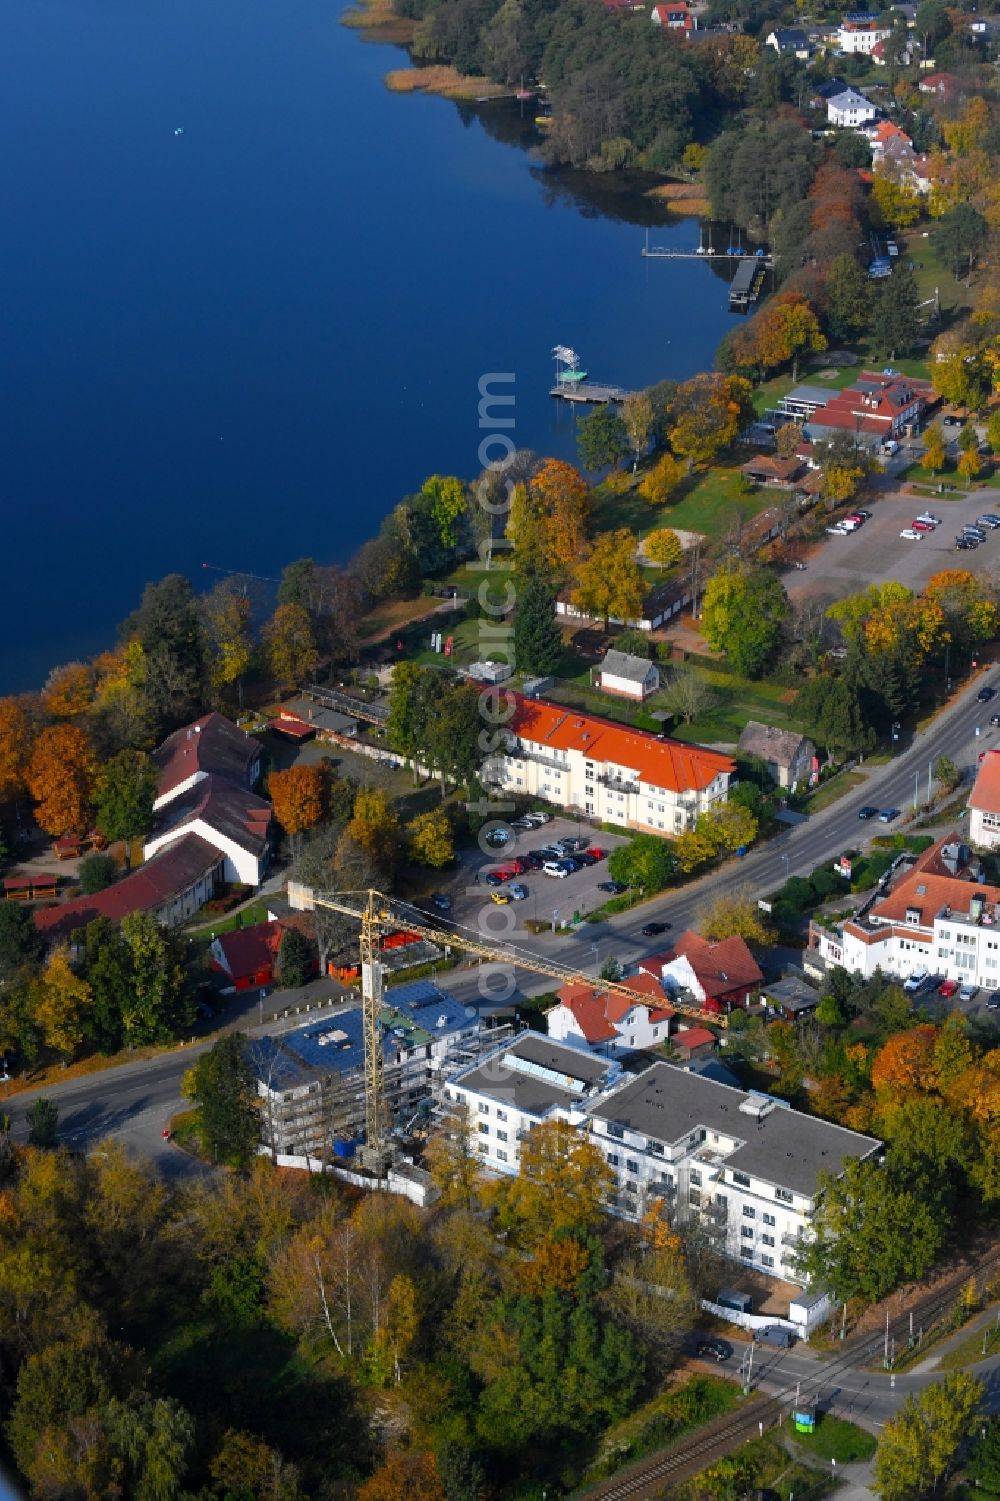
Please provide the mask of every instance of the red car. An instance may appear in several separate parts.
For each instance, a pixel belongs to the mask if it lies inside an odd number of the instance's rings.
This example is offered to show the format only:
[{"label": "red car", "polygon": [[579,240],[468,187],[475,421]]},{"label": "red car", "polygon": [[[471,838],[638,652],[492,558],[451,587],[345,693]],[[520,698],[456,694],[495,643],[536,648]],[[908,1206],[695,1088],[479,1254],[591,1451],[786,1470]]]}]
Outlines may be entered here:
[{"label": "red car", "polygon": [[959,988],[959,984],[956,980],[950,979],[945,979],[938,987],[938,993],[943,997],[948,998],[956,994]]},{"label": "red car", "polygon": [[605,858],[607,851],[600,847],[595,846],[587,849],[586,853],[596,860],[600,860]]},{"label": "red car", "polygon": [[919,520],[913,520],[910,524],[912,529],[919,532],[930,532],[934,530],[934,526],[930,523]]}]

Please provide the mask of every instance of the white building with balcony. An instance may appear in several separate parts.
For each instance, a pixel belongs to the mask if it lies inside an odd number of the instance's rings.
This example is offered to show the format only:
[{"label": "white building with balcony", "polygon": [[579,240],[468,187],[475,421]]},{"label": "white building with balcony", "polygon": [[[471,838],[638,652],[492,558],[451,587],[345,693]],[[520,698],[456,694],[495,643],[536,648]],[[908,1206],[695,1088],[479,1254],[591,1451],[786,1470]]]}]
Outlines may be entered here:
[{"label": "white building with balcony", "polygon": [[484,777],[506,791],[527,797],[538,797],[567,810],[634,829],[673,836],[691,828],[700,814],[725,801],[735,776],[735,762],[726,755],[579,713],[557,704],[514,694],[515,711],[505,728],[506,753],[491,757],[484,765]]},{"label": "white building with balcony", "polygon": [[447,1096],[467,1109],[470,1132],[485,1167],[495,1173],[516,1174],[522,1141],[535,1124],[561,1118],[587,1134],[601,1150],[616,1182],[611,1210],[625,1218],[639,1219],[653,1200],[664,1199],[672,1222],[700,1221],[722,1254],[772,1276],[800,1282],[795,1255],[808,1231],[819,1193],[821,1172],[841,1173],[848,1162],[879,1153],[880,1141],[796,1111],[772,1097],[724,1085],[667,1063],[656,1063],[638,1075],[625,1074],[618,1063],[533,1034],[526,1034],[448,1081]]},{"label": "white building with balcony", "polygon": [[1000,987],[1000,888],[984,883],[980,863],[956,833],[943,838],[911,864],[902,866],[887,890],[854,917],[830,929],[813,925],[809,944],[827,961],[870,979],[878,971],[902,980],[922,972],[993,990]]},{"label": "white building with balcony", "polygon": [[892,33],[892,25],[887,25],[884,19],[869,13],[856,13],[843,16],[838,36],[839,48],[843,53],[870,55],[876,46],[890,37]]},{"label": "white building with balcony", "polygon": [[987,752],[980,765],[974,786],[969,799],[970,815],[970,827],[969,836],[972,843],[979,848],[992,849],[1000,845],[1000,751],[992,750]]}]

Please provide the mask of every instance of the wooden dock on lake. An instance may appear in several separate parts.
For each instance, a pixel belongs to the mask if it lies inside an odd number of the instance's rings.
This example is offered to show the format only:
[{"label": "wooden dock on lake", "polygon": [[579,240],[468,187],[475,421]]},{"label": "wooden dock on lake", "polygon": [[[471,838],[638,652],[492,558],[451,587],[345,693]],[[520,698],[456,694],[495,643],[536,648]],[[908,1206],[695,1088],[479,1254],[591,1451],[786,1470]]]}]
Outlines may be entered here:
[{"label": "wooden dock on lake", "polygon": [[571,402],[583,404],[597,404],[620,403],[634,393],[620,386],[586,380],[575,382],[558,382],[550,388],[549,396]]},{"label": "wooden dock on lake", "polygon": [[706,261],[747,262],[769,269],[773,269],[774,259],[772,255],[749,255],[741,251],[713,251],[700,248],[693,250],[679,250],[645,246],[640,251],[643,258],[673,260],[701,260]]}]

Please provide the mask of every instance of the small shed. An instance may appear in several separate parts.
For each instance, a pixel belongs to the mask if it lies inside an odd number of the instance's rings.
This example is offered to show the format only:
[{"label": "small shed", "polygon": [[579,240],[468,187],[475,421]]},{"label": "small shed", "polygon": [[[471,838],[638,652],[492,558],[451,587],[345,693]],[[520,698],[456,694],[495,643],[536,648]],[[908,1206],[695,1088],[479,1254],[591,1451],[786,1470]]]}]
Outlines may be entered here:
[{"label": "small shed", "polygon": [[490,685],[497,685],[506,681],[513,675],[513,668],[510,663],[502,663],[487,659],[472,663],[467,670],[469,677],[477,681]]},{"label": "small shed", "polygon": [[796,1021],[814,1014],[821,998],[817,991],[803,980],[792,975],[762,987],[762,996],[769,1007],[778,1012],[784,1021]]},{"label": "small shed", "polygon": [[658,690],[660,683],[659,671],[655,664],[644,658],[617,650],[608,650],[599,668],[599,686],[604,692],[641,702]]}]

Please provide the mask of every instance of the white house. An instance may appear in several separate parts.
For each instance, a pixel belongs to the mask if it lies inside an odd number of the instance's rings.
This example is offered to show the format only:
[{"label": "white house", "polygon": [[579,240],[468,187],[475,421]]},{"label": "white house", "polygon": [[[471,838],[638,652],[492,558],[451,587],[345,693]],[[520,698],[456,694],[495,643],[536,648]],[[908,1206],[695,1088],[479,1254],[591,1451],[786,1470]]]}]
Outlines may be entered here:
[{"label": "white house", "polygon": [[545,1013],[548,1035],[555,1040],[581,1043],[609,1054],[627,1052],[657,1046],[669,1038],[675,1013],[665,1000],[662,986],[651,974],[642,973],[626,981],[630,988],[648,995],[650,1000],[645,1004],[582,982],[567,984],[556,992],[557,1004]]},{"label": "white house", "polygon": [[874,119],[877,113],[875,106],[863,95],[855,90],[849,88],[827,100],[828,122],[834,125],[853,128]]},{"label": "white house", "polygon": [[672,998],[718,1014],[749,1005],[763,979],[763,974],[746,943],[740,936],[734,935],[713,942],[692,930],[685,930],[664,954],[648,956],[640,962],[641,969],[659,980],[668,1005]]},{"label": "white house", "polygon": [[886,40],[892,34],[892,27],[877,16],[866,13],[844,15],[839,31],[838,42],[841,51],[851,54],[871,54],[877,44]]},{"label": "white house", "polygon": [[534,1124],[562,1118],[590,1137],[603,1154],[616,1182],[611,1207],[621,1217],[638,1220],[655,1200],[665,1201],[672,1222],[699,1221],[722,1254],[767,1274],[801,1282],[794,1255],[808,1233],[823,1170],[839,1174],[849,1161],[875,1155],[882,1145],[876,1140],[793,1110],[775,1098],[725,1085],[666,1063],[657,1063],[637,1075],[622,1074],[620,1064],[534,1034],[526,1034],[448,1080],[446,1096],[467,1109],[470,1135],[485,1167],[497,1174],[517,1173],[521,1143]]},{"label": "white house", "polygon": [[660,685],[660,677],[658,667],[647,659],[621,651],[609,650],[600,666],[599,673],[599,685],[602,691],[641,702],[657,691]]},{"label": "white house", "polygon": [[224,855],[224,880],[251,886],[259,885],[265,873],[269,853],[272,806],[262,798],[213,776],[200,778],[186,794],[171,799],[165,814],[167,825],[154,832],[144,845],[144,859],[148,860],[160,851],[188,834],[195,834]]},{"label": "white house", "polygon": [[261,745],[224,716],[213,712],[174,732],[152,754],[158,770],[158,785],[153,807],[156,811],[190,790],[207,776],[215,776],[249,790],[255,785],[260,773]]},{"label": "white house", "polygon": [[969,799],[970,815],[969,838],[974,845],[981,848],[990,849],[1000,846],[1000,750],[989,750],[979,765],[977,777]]},{"label": "white house", "polygon": [[770,47],[780,55],[789,54],[806,61],[811,55],[813,48],[805,31],[796,28],[786,29],[778,28],[770,32],[766,38],[765,45]]},{"label": "white house", "polygon": [[560,807],[631,828],[674,835],[689,829],[703,812],[725,801],[736,770],[732,759],[717,752],[615,724],[544,700],[509,694],[516,707],[503,732],[506,750],[484,762],[483,777],[509,792],[542,798]]},{"label": "white house", "polygon": [[814,924],[810,931],[810,946],[825,960],[870,979],[877,970],[903,980],[914,974],[927,973],[989,989],[1000,987],[1000,888],[983,882],[981,864],[956,833],[944,837],[912,863],[902,860],[888,892],[833,929]]}]

